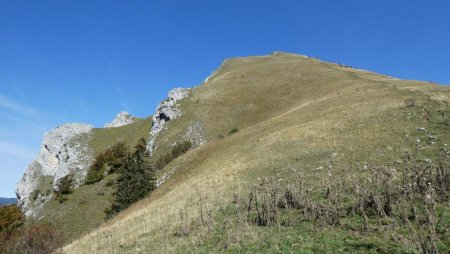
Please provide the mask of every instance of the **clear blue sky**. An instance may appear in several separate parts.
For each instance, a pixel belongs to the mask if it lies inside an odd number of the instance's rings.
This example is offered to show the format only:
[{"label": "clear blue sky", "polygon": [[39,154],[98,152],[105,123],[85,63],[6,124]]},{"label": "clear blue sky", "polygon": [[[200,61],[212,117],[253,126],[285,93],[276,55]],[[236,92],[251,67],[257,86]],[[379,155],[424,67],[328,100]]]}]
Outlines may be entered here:
[{"label": "clear blue sky", "polygon": [[218,67],[224,58],[266,54],[276,51],[285,51],[308,55],[406,79],[415,79],[450,84],[450,1],[379,0],[329,1],[312,0],[308,1],[243,1],[210,1],[138,0],[126,1],[68,0],[40,1],[0,0],[0,196],[14,196],[15,185],[25,170],[27,165],[37,155],[43,133],[65,122],[83,122],[101,126],[122,109],[138,116],[149,116],[171,88],[195,86]]}]

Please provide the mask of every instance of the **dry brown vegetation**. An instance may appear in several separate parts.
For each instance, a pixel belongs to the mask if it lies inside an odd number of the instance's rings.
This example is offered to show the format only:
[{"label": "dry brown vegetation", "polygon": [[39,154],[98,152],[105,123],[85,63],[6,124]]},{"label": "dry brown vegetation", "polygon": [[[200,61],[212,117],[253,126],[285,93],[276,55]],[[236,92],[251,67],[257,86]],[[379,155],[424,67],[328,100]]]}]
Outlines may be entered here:
[{"label": "dry brown vegetation", "polygon": [[26,221],[24,216],[15,204],[8,206],[0,206],[0,253],[10,254],[21,253],[44,254],[53,252],[63,244],[63,237],[61,232],[54,227],[48,224],[32,221],[33,220]]}]

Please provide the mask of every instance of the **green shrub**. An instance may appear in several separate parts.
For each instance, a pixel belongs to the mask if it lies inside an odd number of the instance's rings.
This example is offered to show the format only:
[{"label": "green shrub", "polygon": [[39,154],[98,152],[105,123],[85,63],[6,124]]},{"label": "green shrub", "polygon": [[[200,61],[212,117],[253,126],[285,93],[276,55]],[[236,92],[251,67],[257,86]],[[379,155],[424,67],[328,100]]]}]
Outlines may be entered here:
[{"label": "green shrub", "polygon": [[107,175],[112,173],[116,171],[123,166],[125,159],[129,153],[129,150],[125,143],[119,142],[114,145],[103,152],[96,156],[95,160],[88,172],[86,179],[86,184],[92,184],[100,181]]},{"label": "green shrub", "polygon": [[56,200],[59,201],[57,202],[61,204],[69,200],[69,198],[67,196],[63,195],[58,195],[57,193]]},{"label": "green shrub", "polygon": [[13,226],[14,224],[18,224],[23,218],[24,217],[17,205],[11,205],[7,206],[0,206],[0,231],[9,227]]},{"label": "green shrub", "polygon": [[238,128],[234,128],[230,130],[229,133],[230,134],[234,134],[240,131],[239,130]]},{"label": "green shrub", "polygon": [[22,227],[10,232],[0,232],[0,253],[55,253],[55,251],[64,244],[64,237],[62,236],[62,232],[57,229],[52,225],[38,222],[30,222]]},{"label": "green shrub", "polygon": [[86,178],[86,184],[92,184],[96,183],[100,181],[104,178],[103,173],[100,171],[93,170],[89,170],[87,175]]},{"label": "green shrub", "polygon": [[61,178],[57,186],[58,188],[56,192],[55,190],[56,198],[55,198],[59,203],[63,203],[68,200],[68,197],[65,196],[73,192],[73,183],[74,179],[72,174],[70,174],[66,176],[62,178]]},{"label": "green shrub", "polygon": [[184,141],[175,145],[172,150],[172,156],[174,159],[187,152],[192,147],[192,143],[189,141]]},{"label": "green shrub", "polygon": [[155,169],[160,170],[162,169],[168,164],[175,159],[188,151],[192,148],[192,142],[188,141],[185,141],[178,143],[174,146],[170,152],[162,156],[156,161],[155,165]]},{"label": "green shrub", "polygon": [[55,193],[60,194],[69,194],[73,192],[73,187],[72,187],[74,179],[72,174],[70,174],[60,179],[60,180],[58,184],[58,191]]}]

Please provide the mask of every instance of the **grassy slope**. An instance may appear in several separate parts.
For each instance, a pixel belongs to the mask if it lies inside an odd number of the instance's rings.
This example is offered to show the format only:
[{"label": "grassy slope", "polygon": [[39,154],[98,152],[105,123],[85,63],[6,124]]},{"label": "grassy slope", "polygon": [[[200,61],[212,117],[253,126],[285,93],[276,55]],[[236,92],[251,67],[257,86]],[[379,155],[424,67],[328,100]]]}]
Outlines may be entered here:
[{"label": "grassy slope", "polygon": [[[91,185],[85,185],[75,190],[72,194],[64,195],[69,199],[61,204],[57,200],[53,199],[43,204],[43,214],[45,214],[44,220],[47,220],[59,226],[66,235],[67,240],[73,240],[100,226],[104,221],[105,215],[104,210],[111,205],[113,190],[111,186],[106,186],[108,182],[112,181],[115,175],[110,175],[101,181]],[[94,149],[96,155],[121,140],[130,146],[134,146],[141,137],[147,138],[151,125],[151,118],[146,119],[138,119],[135,123],[116,128],[102,128],[94,129],[92,138],[90,140],[89,146]],[[42,193],[45,193],[46,189],[51,189],[51,182],[47,181],[40,184],[48,188],[42,188]]]},{"label": "grassy slope", "polygon": [[[195,120],[203,124],[209,143],[189,152],[168,165],[166,169],[176,171],[173,177],[148,198],[136,204],[92,233],[65,247],[68,253],[110,252],[122,250],[132,253],[166,250],[183,252],[184,246],[206,252],[219,250],[203,249],[186,239],[173,236],[180,224],[178,213],[180,209],[187,208],[191,218],[196,216],[196,203],[200,197],[207,197],[206,206],[214,207],[221,202],[228,202],[235,193],[246,192],[248,184],[257,182],[257,177],[277,175],[281,179],[286,179],[299,172],[320,180],[322,175],[316,168],[327,165],[331,154],[337,152],[335,168],[342,168],[350,162],[382,162],[400,159],[403,149],[416,141],[418,127],[439,130],[438,139],[448,143],[450,139],[447,125],[441,123],[447,119],[438,119],[437,109],[445,111],[448,118],[450,89],[427,83],[412,81],[404,81],[364,71],[357,70],[305,57],[287,54],[275,54],[270,56],[242,58],[227,60],[209,82],[194,89],[191,96],[180,102],[183,116],[168,123],[167,128],[157,139],[161,154],[167,151],[172,144],[185,134],[189,125]],[[299,239],[293,240],[298,248],[322,249],[329,251],[347,241],[345,232],[331,233],[306,226],[300,231],[290,232]],[[249,228],[249,235],[255,236],[246,242],[247,251],[256,251],[250,246],[264,246],[265,242],[281,242],[292,236],[288,232],[276,233],[259,228]],[[409,98],[416,98],[416,107],[407,108],[404,101]],[[227,133],[233,128],[240,128],[239,132],[232,135]],[[378,242],[383,243],[383,238],[376,238]],[[425,106],[428,112],[426,117],[424,111]],[[427,117],[432,119],[428,124]],[[226,136],[222,140],[219,135]]]}]

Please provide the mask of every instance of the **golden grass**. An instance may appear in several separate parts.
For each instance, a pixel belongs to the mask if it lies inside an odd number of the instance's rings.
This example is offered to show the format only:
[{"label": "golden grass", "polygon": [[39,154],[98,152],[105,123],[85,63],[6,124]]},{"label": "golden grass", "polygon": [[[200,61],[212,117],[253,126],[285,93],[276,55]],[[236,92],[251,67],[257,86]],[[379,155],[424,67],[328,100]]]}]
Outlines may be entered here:
[{"label": "golden grass", "polygon": [[[175,174],[164,184],[146,199],[139,202],[90,234],[64,247],[66,253],[141,253],[162,251],[173,252],[182,239],[172,236],[179,223],[178,211],[188,209],[190,218],[197,217],[195,203],[202,197],[207,197],[207,206],[215,206],[231,198],[233,193],[245,191],[248,184],[255,183],[258,177],[267,176],[277,173],[282,177],[289,177],[291,167],[307,174],[313,174],[312,169],[326,164],[332,152],[339,152],[337,163],[344,165],[349,161],[397,159],[405,142],[402,138],[405,134],[413,131],[424,121],[419,114],[412,120],[403,116],[404,112],[413,112],[416,108],[405,108],[405,98],[416,97],[419,103],[442,103],[438,106],[446,107],[442,101],[449,101],[450,89],[421,83],[408,86],[408,82],[318,61],[310,58],[288,54],[275,54],[270,56],[242,58],[227,60],[208,83],[194,89],[191,96],[180,102],[183,114],[178,120],[168,122],[166,130],[156,139],[159,149],[155,155],[162,154],[177,140],[185,134],[188,127],[194,120],[203,124],[209,142],[203,146],[188,152],[168,165],[166,171],[174,170]],[[440,102],[430,102],[429,89],[433,89],[434,97],[439,98]],[[228,131],[235,127],[241,130],[237,133],[229,136]],[[216,138],[220,134],[225,135],[224,139]],[[412,95],[409,90],[416,91]]]}]

